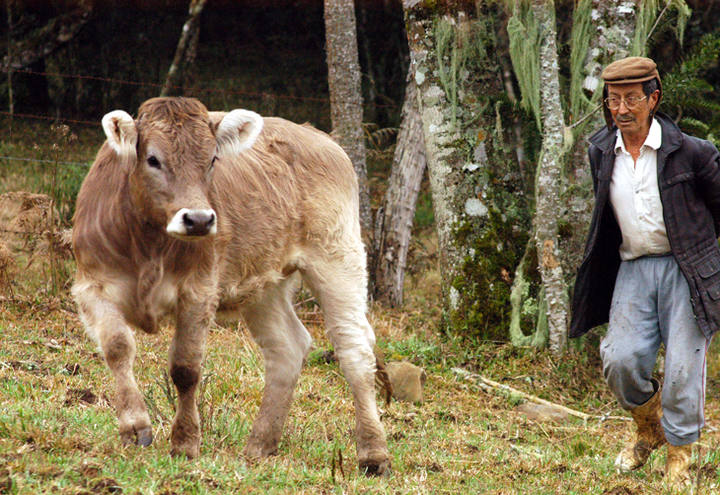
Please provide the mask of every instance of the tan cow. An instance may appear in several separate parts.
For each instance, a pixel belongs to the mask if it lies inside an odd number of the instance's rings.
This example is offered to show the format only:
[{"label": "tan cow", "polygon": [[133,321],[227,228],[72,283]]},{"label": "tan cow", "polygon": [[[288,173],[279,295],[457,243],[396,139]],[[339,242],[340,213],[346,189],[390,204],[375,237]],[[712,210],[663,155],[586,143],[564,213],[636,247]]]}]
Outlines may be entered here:
[{"label": "tan cow", "polygon": [[199,452],[200,436],[196,394],[208,327],[215,313],[243,318],[263,352],[266,371],[264,396],[245,450],[247,457],[264,457],[276,452],[297,380],[312,339],[293,310],[292,297],[302,277],[323,308],[329,337],[353,393],[356,410],[356,438],[360,468],[371,474],[381,474],[390,466],[384,431],[378,417],[374,388],[374,333],[366,318],[366,265],[358,218],[358,186],[351,162],[341,148],[322,132],[277,118],[264,118],[250,111],[210,112],[196,99],[154,98],[141,105],[136,121],[123,111],[110,112],[102,120],[107,138],[78,194],[72,239],[78,267],[73,293],[88,334],[97,342],[116,381],[119,428],[122,440],[146,446],[152,442],[150,419],[132,372],[136,348],[131,326],[151,333],[157,331],[160,317],[175,317],[176,329],[170,349],[169,372],[178,391],[178,406],[171,433],[172,453],[196,457]]}]

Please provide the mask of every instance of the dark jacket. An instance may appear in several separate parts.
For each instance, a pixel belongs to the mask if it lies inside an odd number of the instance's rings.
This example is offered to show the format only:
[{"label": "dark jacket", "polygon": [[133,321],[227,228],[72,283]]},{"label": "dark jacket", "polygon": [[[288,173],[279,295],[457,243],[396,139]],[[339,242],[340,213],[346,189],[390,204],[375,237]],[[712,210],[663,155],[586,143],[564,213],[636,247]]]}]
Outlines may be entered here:
[{"label": "dark jacket", "polygon": [[[666,229],[672,253],[689,284],[692,306],[700,329],[708,338],[720,328],[720,251],[717,240],[720,230],[720,154],[711,142],[683,134],[670,118],[660,113],[656,115],[662,129],[662,143],[657,153],[658,183]],[[609,312],[616,277],[620,263],[619,248],[622,237],[609,200],[609,190],[615,159],[616,128],[611,129],[603,128],[590,138],[589,156],[595,194],[595,204],[583,260],[577,275],[573,298],[570,337],[579,337],[594,327],[609,321]]]}]

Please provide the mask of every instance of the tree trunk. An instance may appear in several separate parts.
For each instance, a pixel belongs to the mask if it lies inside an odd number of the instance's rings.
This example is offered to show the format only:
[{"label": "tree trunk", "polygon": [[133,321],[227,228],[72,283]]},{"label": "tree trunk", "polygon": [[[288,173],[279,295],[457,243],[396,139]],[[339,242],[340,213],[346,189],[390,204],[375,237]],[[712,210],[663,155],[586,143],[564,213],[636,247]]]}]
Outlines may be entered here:
[{"label": "tree trunk", "polygon": [[634,34],[637,3],[630,0],[582,0],[577,4],[573,19],[571,62],[570,121],[572,128],[573,145],[568,157],[566,170],[567,187],[574,192],[567,195],[567,210],[561,221],[567,226],[565,235],[561,236],[561,263],[569,279],[569,285],[581,262],[594,201],[589,161],[587,155],[587,139],[591,134],[605,125],[602,108],[602,88],[601,71],[612,61],[628,56]]},{"label": "tree trunk", "polygon": [[365,118],[366,122],[377,122],[377,109],[376,105],[377,95],[377,80],[375,73],[377,62],[374,58],[371,50],[369,37],[366,31],[367,22],[367,10],[361,1],[358,7],[360,17],[360,21],[358,25],[358,36],[360,39],[365,65],[365,74],[367,81],[366,89],[367,89],[368,106]]},{"label": "tree trunk", "polygon": [[191,40],[196,36],[199,29],[199,19],[207,0],[191,0],[187,19],[183,26],[174,57],[167,74],[165,82],[161,91],[160,96],[167,96],[172,93],[176,93],[176,89],[181,85],[183,79],[182,74],[182,65],[187,56],[188,47],[192,45]]},{"label": "tree trunk", "polygon": [[375,239],[376,247],[375,293],[376,299],[383,301],[394,307],[401,307],[403,298],[403,286],[407,255],[417,200],[426,165],[422,124],[417,104],[417,87],[412,75],[415,71],[411,65],[408,70],[408,78],[402,112],[401,128],[398,134],[391,174],[384,204],[377,214]]},{"label": "tree trunk", "polygon": [[561,353],[566,346],[569,315],[569,308],[567,286],[563,273],[563,268],[559,260],[558,235],[558,217],[563,207],[561,199],[562,183],[564,121],[560,96],[554,4],[553,0],[534,0],[532,5],[540,33],[540,105],[543,135],[542,148],[537,172],[535,193],[536,209],[534,224],[539,267],[545,293],[549,334],[549,345],[552,352]]},{"label": "tree trunk", "polygon": [[197,51],[199,43],[199,37],[200,35],[199,22],[198,27],[194,32],[188,44],[184,59],[184,65],[182,81],[184,88],[190,88],[194,86],[194,81],[196,80],[195,65],[197,57]]},{"label": "tree trunk", "polygon": [[12,59],[8,53],[3,59],[0,69],[6,72],[10,69],[23,69],[39,62],[76,36],[89,20],[92,10],[92,3],[86,0],[80,0],[76,8],[69,12],[58,16],[52,19],[44,26],[35,30],[23,40],[16,43],[12,48]]},{"label": "tree trunk", "polygon": [[507,338],[507,325],[509,320],[510,274],[521,258],[527,238],[527,207],[524,195],[509,193],[520,188],[521,181],[513,149],[505,150],[506,131],[502,125],[504,113],[509,107],[505,98],[501,70],[494,59],[496,48],[496,22],[499,6],[467,3],[467,10],[462,10],[456,2],[405,0],[406,25],[415,80],[418,86],[418,104],[422,121],[427,163],[440,248],[444,327],[447,332],[488,339]]},{"label": "tree trunk", "polygon": [[366,246],[372,246],[370,240],[372,233],[372,215],[367,181],[366,154],[363,129],[362,128],[363,114],[360,71],[359,63],[354,5],[352,0],[324,0],[324,8],[328,77],[333,134],[351,159],[358,177],[360,206],[360,220]]}]

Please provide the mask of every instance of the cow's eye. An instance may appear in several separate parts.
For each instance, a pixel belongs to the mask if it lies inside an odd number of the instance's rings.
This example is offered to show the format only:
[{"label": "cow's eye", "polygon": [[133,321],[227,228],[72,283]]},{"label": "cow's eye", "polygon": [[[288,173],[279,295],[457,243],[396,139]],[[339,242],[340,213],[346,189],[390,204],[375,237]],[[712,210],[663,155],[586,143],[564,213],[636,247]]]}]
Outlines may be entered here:
[{"label": "cow's eye", "polygon": [[217,160],[217,156],[214,156],[211,162],[211,164],[209,170],[212,171],[214,167]]},{"label": "cow's eye", "polygon": [[147,158],[147,162],[149,166],[155,168],[160,169],[161,167],[160,161],[154,156],[152,155]]}]

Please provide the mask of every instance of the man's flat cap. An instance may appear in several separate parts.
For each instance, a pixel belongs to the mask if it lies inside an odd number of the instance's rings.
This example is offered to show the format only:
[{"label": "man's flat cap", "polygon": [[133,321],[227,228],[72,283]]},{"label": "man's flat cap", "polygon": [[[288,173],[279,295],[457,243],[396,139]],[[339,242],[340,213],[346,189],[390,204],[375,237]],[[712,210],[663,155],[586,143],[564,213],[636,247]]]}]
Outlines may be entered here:
[{"label": "man's flat cap", "polygon": [[660,80],[656,65],[654,61],[645,57],[628,57],[611,63],[603,71],[601,76],[606,84],[622,84],[639,83],[654,79]]}]

